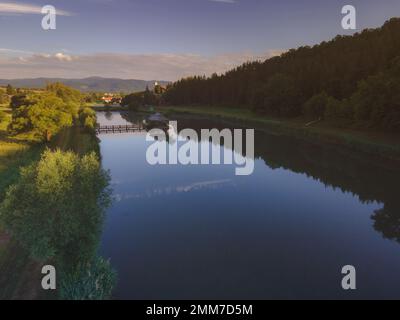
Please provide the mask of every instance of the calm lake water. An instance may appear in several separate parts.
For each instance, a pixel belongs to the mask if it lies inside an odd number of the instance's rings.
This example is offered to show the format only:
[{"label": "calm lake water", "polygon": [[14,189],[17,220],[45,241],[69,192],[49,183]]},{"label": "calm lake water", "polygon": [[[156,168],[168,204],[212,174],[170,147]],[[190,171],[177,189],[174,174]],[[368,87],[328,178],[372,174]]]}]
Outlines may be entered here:
[{"label": "calm lake water", "polygon": [[[251,176],[234,176],[235,165],[165,166],[151,166],[146,161],[146,150],[150,143],[145,141],[145,133],[131,133],[100,135],[103,166],[111,172],[115,201],[108,211],[103,230],[100,253],[111,261],[118,274],[118,284],[115,290],[115,297],[121,299],[240,299],[373,298],[400,298],[400,212],[399,171],[387,168],[364,155],[359,155],[325,146],[312,145],[298,140],[257,130],[255,136],[256,152],[255,171]],[[217,120],[170,116],[171,120],[178,119],[178,128],[230,128],[232,124]],[[144,117],[137,114],[111,112],[97,114],[100,124],[122,124],[140,122]],[[341,270],[344,265],[354,265],[357,271],[357,290],[349,292],[341,288]]]}]

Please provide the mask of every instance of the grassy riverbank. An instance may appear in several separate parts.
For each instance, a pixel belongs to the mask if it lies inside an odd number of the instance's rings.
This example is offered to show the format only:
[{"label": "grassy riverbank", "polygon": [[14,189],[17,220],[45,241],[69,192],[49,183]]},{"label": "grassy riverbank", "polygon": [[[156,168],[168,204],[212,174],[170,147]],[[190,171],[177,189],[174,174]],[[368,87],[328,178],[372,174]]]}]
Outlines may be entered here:
[{"label": "grassy riverbank", "polygon": [[96,111],[129,111],[129,108],[125,106],[114,106],[96,105],[92,105],[88,104],[87,106],[91,108]]},{"label": "grassy riverbank", "polygon": [[0,202],[3,197],[5,190],[9,185],[15,182],[18,178],[19,172],[19,167],[27,165],[33,161],[37,160],[43,150],[43,146],[35,139],[29,135],[24,135],[10,136],[7,130],[7,128],[11,120],[11,110],[4,106],[1,106],[0,110],[6,113],[6,118],[0,122]]},{"label": "grassy riverbank", "polygon": [[[7,131],[7,127],[11,120],[10,110],[3,106],[2,110],[7,112],[7,116],[0,124],[0,201],[2,201],[9,186],[17,182],[20,176],[20,168],[39,160],[41,155],[46,148],[54,149],[69,150],[81,155],[94,151],[99,154],[99,146],[97,138],[93,132],[79,126],[69,127],[62,130],[47,144],[39,142],[31,136],[27,135],[20,135],[12,136]],[[7,234],[6,230],[0,224],[0,299],[30,299],[55,298],[38,289],[40,284],[41,268],[40,264],[30,258],[29,253],[25,250]]]},{"label": "grassy riverbank", "polygon": [[89,153],[93,151],[98,155],[100,155],[98,139],[94,132],[88,130],[82,127],[76,126],[72,126],[74,127],[69,127],[62,130],[56,135],[48,145],[49,148],[54,150],[59,149],[63,151],[72,151],[77,154],[82,156]]},{"label": "grassy riverbank", "polygon": [[230,120],[251,122],[257,128],[272,131],[273,133],[290,135],[299,138],[305,139],[311,142],[326,143],[345,146],[355,151],[360,151],[379,156],[395,160],[400,162],[400,136],[398,135],[372,131],[340,128],[331,123],[324,121],[307,126],[310,122],[310,119],[299,118],[288,120],[275,119],[258,115],[247,109],[214,107],[190,106],[168,106],[156,108],[156,111],[167,113],[184,113],[209,116],[230,119]]},{"label": "grassy riverbank", "polygon": [[[40,271],[39,267],[35,262],[30,260],[26,252],[20,248],[18,244],[10,239],[9,235],[5,232],[4,228],[0,225],[0,293],[0,299],[15,299],[22,298],[31,299],[37,297],[37,293],[34,288],[33,282],[39,281],[39,277],[31,277],[33,271],[36,274],[40,275]],[[45,147],[29,135],[24,135],[10,136],[6,130],[11,120],[11,111],[5,106],[1,106],[0,110],[6,113],[7,117],[0,122],[0,201],[2,201],[9,186],[17,181],[19,177],[20,167],[26,166],[40,158],[40,155]]]},{"label": "grassy riverbank", "polygon": [[41,154],[46,147],[53,149],[59,148],[64,151],[72,151],[80,155],[94,151],[99,155],[99,146],[95,134],[81,127],[76,126],[63,129],[47,144],[42,143],[33,137],[27,134],[15,135],[12,136],[6,131],[11,119],[10,111],[3,107],[3,110],[7,110],[7,117],[4,121],[0,122],[0,201],[1,201],[8,186],[12,184],[18,179],[20,167],[26,166],[39,159]]}]

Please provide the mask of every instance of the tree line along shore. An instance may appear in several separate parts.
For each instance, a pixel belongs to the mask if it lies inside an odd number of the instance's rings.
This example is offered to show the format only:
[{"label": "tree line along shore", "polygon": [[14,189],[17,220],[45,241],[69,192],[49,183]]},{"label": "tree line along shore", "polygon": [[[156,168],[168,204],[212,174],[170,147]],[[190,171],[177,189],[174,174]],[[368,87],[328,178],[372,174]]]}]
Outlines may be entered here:
[{"label": "tree line along shore", "polygon": [[[0,299],[110,299],[116,276],[109,263],[97,255],[97,249],[105,212],[111,201],[111,191],[109,187],[109,174],[101,168],[98,140],[95,134],[96,114],[92,109],[85,106],[84,96],[78,91],[58,83],[50,84],[43,90],[19,90],[7,88],[11,96],[9,103],[1,105],[0,114],[0,255]],[[45,291],[41,289],[42,268],[46,263],[56,267],[58,279],[56,291]]]},{"label": "tree line along shore", "polygon": [[250,112],[260,117],[278,118],[282,120],[305,119],[306,123],[325,122],[334,127],[339,131],[343,129],[356,129],[368,131],[391,132],[400,133],[400,18],[393,18],[385,23],[381,28],[365,30],[352,36],[338,36],[331,40],[311,47],[307,46],[289,50],[280,56],[266,60],[246,63],[221,75],[215,74],[209,77],[201,76],[188,77],[171,84],[163,97],[163,103],[174,106],[219,106],[229,108],[239,108],[246,112]]}]

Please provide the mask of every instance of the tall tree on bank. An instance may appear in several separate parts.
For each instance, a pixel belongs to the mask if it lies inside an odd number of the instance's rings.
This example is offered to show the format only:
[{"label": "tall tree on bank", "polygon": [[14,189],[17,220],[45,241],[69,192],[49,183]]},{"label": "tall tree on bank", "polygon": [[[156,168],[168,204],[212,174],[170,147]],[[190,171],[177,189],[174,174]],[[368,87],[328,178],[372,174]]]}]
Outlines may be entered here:
[{"label": "tall tree on bank", "polygon": [[59,83],[55,83],[48,85],[45,91],[41,92],[31,92],[14,95],[11,100],[10,106],[12,109],[12,120],[10,126],[11,131],[17,133],[30,132],[44,141],[49,141],[52,136],[59,132],[62,128],[70,126],[79,118],[79,111],[82,100],[80,92],[76,90]]}]

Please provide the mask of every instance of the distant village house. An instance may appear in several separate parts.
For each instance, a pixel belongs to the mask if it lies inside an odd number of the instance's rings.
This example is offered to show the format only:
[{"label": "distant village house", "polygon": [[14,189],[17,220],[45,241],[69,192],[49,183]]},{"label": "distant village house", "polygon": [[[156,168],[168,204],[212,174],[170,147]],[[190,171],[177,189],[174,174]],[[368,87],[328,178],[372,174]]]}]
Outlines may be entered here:
[{"label": "distant village house", "polygon": [[161,94],[166,93],[164,92],[168,89],[166,87],[161,85],[157,82],[155,82],[154,89],[154,93],[157,94]]},{"label": "distant village house", "polygon": [[122,99],[120,96],[116,96],[115,94],[109,93],[105,93],[103,97],[100,99],[106,104],[120,104]]}]

